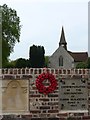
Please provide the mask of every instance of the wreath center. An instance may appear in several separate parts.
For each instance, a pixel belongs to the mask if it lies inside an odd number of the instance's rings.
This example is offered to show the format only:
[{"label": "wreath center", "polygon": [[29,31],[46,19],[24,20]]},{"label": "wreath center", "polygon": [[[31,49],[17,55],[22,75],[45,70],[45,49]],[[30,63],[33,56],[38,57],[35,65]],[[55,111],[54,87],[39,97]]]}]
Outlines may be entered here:
[{"label": "wreath center", "polygon": [[45,79],[42,83],[45,87],[49,87],[51,84],[49,80],[47,79]]}]

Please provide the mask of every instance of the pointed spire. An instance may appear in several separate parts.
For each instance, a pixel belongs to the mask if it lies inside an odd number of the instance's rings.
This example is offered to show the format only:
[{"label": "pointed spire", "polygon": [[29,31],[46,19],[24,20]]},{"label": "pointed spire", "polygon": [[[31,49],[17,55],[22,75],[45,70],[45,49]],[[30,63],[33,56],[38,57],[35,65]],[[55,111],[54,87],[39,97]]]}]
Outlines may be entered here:
[{"label": "pointed spire", "polygon": [[59,46],[63,46],[67,51],[67,43],[65,39],[64,29],[62,25],[61,37],[60,38]]}]

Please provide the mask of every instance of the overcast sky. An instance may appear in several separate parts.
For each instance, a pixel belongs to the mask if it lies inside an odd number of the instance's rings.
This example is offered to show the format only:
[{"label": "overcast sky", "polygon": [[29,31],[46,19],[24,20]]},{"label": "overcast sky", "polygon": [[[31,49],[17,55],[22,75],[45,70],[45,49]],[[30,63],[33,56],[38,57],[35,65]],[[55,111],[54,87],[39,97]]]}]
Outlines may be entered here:
[{"label": "overcast sky", "polygon": [[24,58],[28,59],[29,55],[29,47],[33,45],[33,44],[37,45],[41,45],[44,46],[45,50],[45,55],[52,55],[53,52],[59,47],[59,43],[61,32],[62,26],[64,27],[65,35],[67,43],[68,50],[75,51],[83,51],[87,52],[88,50],[88,0],[76,0],[71,2],[70,0],[63,0],[63,2],[60,0],[16,0],[0,0],[0,4],[3,5],[4,3],[8,5],[8,7],[10,7],[16,10],[18,15],[20,18],[21,23],[20,23],[22,26],[21,30],[20,43],[17,43],[14,48],[14,52],[15,53],[11,54],[10,59],[14,60],[21,57]]}]

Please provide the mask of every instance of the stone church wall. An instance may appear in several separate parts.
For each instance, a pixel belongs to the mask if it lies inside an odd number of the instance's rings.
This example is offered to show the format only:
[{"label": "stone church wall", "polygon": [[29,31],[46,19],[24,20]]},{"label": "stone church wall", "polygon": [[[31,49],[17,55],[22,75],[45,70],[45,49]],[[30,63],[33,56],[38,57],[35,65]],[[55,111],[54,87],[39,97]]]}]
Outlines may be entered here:
[{"label": "stone church wall", "polygon": [[[34,68],[32,69],[25,68],[27,69],[2,69],[2,74],[0,77],[1,79],[2,77],[2,114],[4,115],[8,115],[12,114],[17,115],[22,115],[23,118],[43,118],[58,118],[56,119],[60,118],[74,117],[74,116],[82,118],[84,120],[85,120],[84,117],[87,117],[87,119],[89,118],[90,110],[90,97],[89,99],[90,93],[90,70],[88,69],[58,69],[42,68],[38,69]],[[66,91],[64,92],[65,91],[62,92],[60,87],[61,83],[63,87],[63,82],[65,82],[68,88],[70,85],[68,84],[75,84],[76,84],[78,88],[82,86],[81,92],[78,93],[81,94],[82,94],[81,98],[85,99],[85,103],[83,107],[85,108],[81,109],[80,111],[77,105],[76,110],[72,110],[73,107],[71,107],[69,106],[71,110],[67,111],[68,106],[67,102],[69,102],[70,101],[65,102],[63,101],[64,104],[66,108],[62,110],[60,107],[62,98],[68,99],[67,97],[63,96],[62,97],[60,96],[62,93],[66,93]],[[51,93],[47,95],[46,95],[39,93],[37,88],[36,87],[36,79],[38,76],[39,75],[43,73],[43,72],[46,73],[48,72],[54,75],[56,79],[58,84],[56,90]],[[80,105],[82,105],[82,100],[79,100],[79,102],[81,101]],[[73,89],[73,93],[74,93],[76,89]],[[86,91],[88,93],[85,93],[85,89]],[[76,95],[75,98],[79,96]],[[77,85],[77,83],[81,85]],[[68,90],[72,90],[71,88]],[[69,91],[68,95],[70,93]],[[71,82],[68,81],[70,80]],[[80,84],[83,84],[83,86],[82,85]],[[75,88],[76,86],[74,85]]]},{"label": "stone church wall", "polygon": [[[75,68],[74,64],[74,60],[66,50],[61,46],[52,54],[54,55],[50,56],[49,61],[50,62],[49,65],[50,68],[61,69],[62,68],[67,69],[71,68]],[[63,66],[59,66],[59,57],[62,56],[63,58]]]}]

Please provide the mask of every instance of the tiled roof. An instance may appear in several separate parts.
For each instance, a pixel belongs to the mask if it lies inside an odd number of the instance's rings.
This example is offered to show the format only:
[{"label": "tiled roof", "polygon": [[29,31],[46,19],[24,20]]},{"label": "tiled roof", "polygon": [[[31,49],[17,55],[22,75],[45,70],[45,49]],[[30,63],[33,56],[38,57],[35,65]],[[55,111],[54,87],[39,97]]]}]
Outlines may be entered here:
[{"label": "tiled roof", "polygon": [[74,52],[68,51],[71,56],[73,57],[75,62],[82,62],[86,61],[88,57],[88,53],[86,52]]}]

